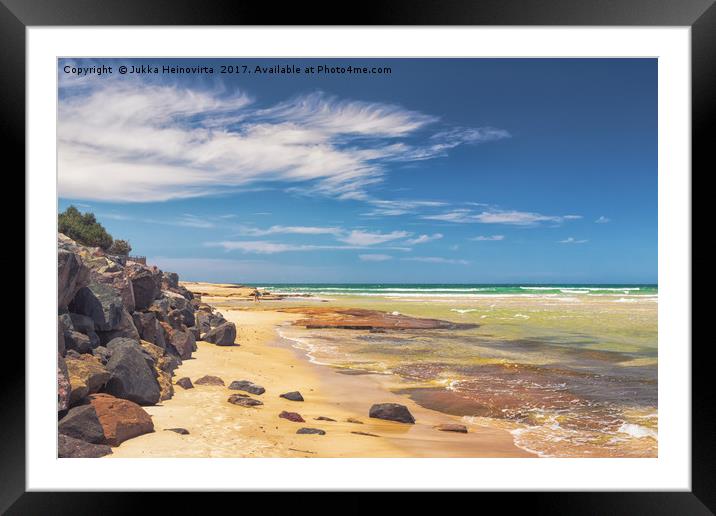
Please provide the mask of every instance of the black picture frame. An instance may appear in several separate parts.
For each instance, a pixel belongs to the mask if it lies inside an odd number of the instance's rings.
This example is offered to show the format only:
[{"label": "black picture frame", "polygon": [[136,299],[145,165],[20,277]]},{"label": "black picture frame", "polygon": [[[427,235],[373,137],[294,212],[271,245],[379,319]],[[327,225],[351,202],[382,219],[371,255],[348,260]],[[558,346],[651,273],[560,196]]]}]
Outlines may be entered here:
[{"label": "black picture frame", "polygon": [[[701,169],[701,176],[715,170],[709,126],[713,127],[716,101],[716,7],[713,0],[449,0],[445,1],[403,0],[382,4],[363,1],[352,10],[347,3],[340,10],[337,3],[296,3],[280,6],[265,2],[164,0],[127,0],[108,2],[85,0],[0,0],[0,136],[7,145],[4,162],[13,157],[15,170],[25,166],[25,29],[32,26],[145,25],[470,25],[691,26],[692,62],[692,170]],[[712,514],[716,509],[716,448],[714,436],[714,398],[707,344],[692,347],[692,490],[688,492],[628,492],[467,494],[489,504],[487,497],[509,498],[511,508],[523,505],[533,513],[596,514]],[[11,514],[116,514],[146,509],[147,498],[159,495],[115,493],[27,493],[25,487],[25,351],[15,343],[5,342],[3,356],[4,368],[0,393],[0,512]],[[176,493],[161,502],[163,510],[185,512],[197,498]],[[340,503],[341,511],[373,507],[348,494]],[[305,505],[319,507],[322,502],[312,494],[304,494]],[[29,305],[26,311],[26,325],[32,311]],[[401,512],[410,507],[401,502]],[[493,500],[505,507],[505,500]],[[422,495],[411,499],[420,503]]]}]

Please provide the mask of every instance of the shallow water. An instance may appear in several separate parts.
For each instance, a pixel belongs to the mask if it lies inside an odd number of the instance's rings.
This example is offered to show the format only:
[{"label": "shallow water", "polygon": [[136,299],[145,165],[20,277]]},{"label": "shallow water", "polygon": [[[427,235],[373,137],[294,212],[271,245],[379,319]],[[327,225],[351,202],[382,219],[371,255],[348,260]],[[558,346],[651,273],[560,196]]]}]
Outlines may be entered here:
[{"label": "shallow water", "polygon": [[587,290],[585,294],[536,294],[437,297],[413,296],[376,296],[332,295],[330,305],[377,309],[421,317],[430,317],[480,325],[468,330],[391,331],[382,333],[352,330],[310,330],[294,327],[281,327],[281,333],[307,352],[313,361],[337,366],[397,375],[401,379],[399,391],[426,407],[465,417],[466,421],[504,428],[512,432],[517,445],[545,456],[576,457],[603,456],[652,457],[657,455],[658,426],[657,405],[657,299],[654,291],[640,294],[608,293]]}]

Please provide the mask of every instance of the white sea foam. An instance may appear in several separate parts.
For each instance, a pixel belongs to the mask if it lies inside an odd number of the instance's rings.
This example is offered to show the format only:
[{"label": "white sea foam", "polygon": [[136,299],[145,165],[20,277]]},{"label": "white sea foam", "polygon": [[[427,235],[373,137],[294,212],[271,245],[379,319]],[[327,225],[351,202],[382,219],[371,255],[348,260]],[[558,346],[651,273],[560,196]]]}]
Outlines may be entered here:
[{"label": "white sea foam", "polygon": [[475,309],[458,309],[452,308],[454,309],[450,309],[450,311],[455,312],[462,314],[478,311]]},{"label": "white sea foam", "polygon": [[658,433],[651,429],[637,424],[623,423],[617,431],[617,432],[629,435],[635,438],[643,438],[650,437],[648,438],[658,439]]}]

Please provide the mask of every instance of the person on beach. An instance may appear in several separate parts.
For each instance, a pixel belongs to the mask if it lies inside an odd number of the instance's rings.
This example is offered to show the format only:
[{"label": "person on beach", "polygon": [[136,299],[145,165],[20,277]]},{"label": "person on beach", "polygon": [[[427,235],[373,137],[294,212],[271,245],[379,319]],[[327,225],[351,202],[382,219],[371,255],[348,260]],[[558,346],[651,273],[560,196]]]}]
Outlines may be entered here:
[{"label": "person on beach", "polygon": [[254,298],[255,303],[259,303],[261,294],[258,289],[253,289],[255,290],[251,293]]}]

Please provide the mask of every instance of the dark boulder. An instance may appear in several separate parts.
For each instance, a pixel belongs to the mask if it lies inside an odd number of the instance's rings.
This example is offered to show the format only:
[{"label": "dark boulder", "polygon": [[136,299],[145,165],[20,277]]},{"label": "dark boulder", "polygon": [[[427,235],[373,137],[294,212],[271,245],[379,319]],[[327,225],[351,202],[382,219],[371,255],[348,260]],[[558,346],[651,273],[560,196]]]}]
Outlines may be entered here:
[{"label": "dark boulder", "polygon": [[167,291],[162,291],[162,297],[166,298],[169,303],[169,307],[172,309],[182,310],[187,308],[191,308],[191,302],[181,295],[173,291]]},{"label": "dark boulder", "polygon": [[[70,330],[66,330],[64,336],[64,341],[66,349],[74,350],[81,354],[87,353],[91,353],[92,349],[93,349],[91,339],[86,335],[77,331]],[[99,345],[99,341],[95,344]]]},{"label": "dark boulder", "polygon": [[90,282],[88,286],[81,288],[74,297],[69,306],[71,312],[81,314],[89,317],[94,321],[95,329],[103,331],[113,330],[120,322],[122,318],[122,299],[113,288],[103,284],[95,282]]},{"label": "dark boulder", "polygon": [[265,393],[265,388],[261,386],[246,380],[240,381],[234,381],[230,384],[228,388],[232,390],[239,390],[251,393],[251,394],[260,395]]},{"label": "dark boulder", "polygon": [[194,388],[194,386],[190,378],[186,377],[182,377],[184,378],[181,378],[176,381],[176,385],[181,386],[184,390]]},{"label": "dark boulder", "polygon": [[193,336],[195,341],[201,340],[201,333],[198,328],[194,326],[194,327],[187,328],[187,331],[191,333]]},{"label": "dark boulder", "polygon": [[92,444],[79,439],[74,438],[61,434],[58,438],[58,458],[98,458],[112,453],[110,446],[101,444]]},{"label": "dark boulder", "polygon": [[81,258],[73,252],[61,249],[58,249],[58,306],[60,310],[66,309],[79,290],[87,286],[89,279],[89,270],[82,262]]},{"label": "dark boulder", "polygon": [[152,312],[134,312],[132,315],[133,322],[138,332],[141,339],[149,342],[163,348],[165,347],[163,331],[157,320],[156,314]]},{"label": "dark boulder", "polygon": [[310,428],[304,427],[297,430],[295,434],[310,434],[321,435],[325,435],[326,433],[324,430],[315,428]]},{"label": "dark boulder", "polygon": [[196,341],[192,333],[188,331],[177,330],[175,329],[170,332],[168,345],[174,349],[179,357],[183,360],[191,358],[192,352],[196,350]]},{"label": "dark boulder", "polygon": [[226,346],[233,345],[236,338],[236,327],[234,323],[230,322],[226,322],[204,334],[202,340],[213,343],[217,345]]},{"label": "dark boulder", "polygon": [[118,398],[126,399],[141,405],[154,405],[160,400],[161,390],[151,363],[151,357],[147,358],[147,354],[141,348],[138,342],[128,344],[129,339],[115,339],[108,344],[111,355],[106,367],[110,374],[110,378],[105,387],[105,391]]},{"label": "dark boulder", "polygon": [[127,338],[135,340],[140,340],[140,336],[131,316],[127,310],[122,309],[119,321],[111,331],[103,331],[97,332],[100,338],[100,342],[104,345],[116,338]]},{"label": "dark boulder", "polygon": [[336,420],[328,417],[322,416],[320,416],[313,419],[320,421],[336,422]]},{"label": "dark boulder", "polygon": [[179,285],[179,277],[177,273],[171,272],[164,272],[162,276],[162,288],[177,288]]},{"label": "dark boulder", "polygon": [[158,320],[164,321],[170,309],[169,300],[170,299],[164,298],[155,299],[148,308],[147,311],[155,313]]},{"label": "dark boulder", "polygon": [[153,270],[147,267],[137,265],[132,267],[127,267],[127,272],[132,284],[135,301],[135,310],[146,310],[159,295],[161,291],[161,285],[157,275]]},{"label": "dark boulder", "polygon": [[92,404],[82,405],[70,409],[64,417],[58,422],[58,433],[65,435],[91,443],[98,444],[103,444],[105,441],[103,430],[96,412]]},{"label": "dark boulder", "polygon": [[164,319],[174,328],[181,328],[182,326],[193,327],[196,323],[194,312],[188,307],[184,308],[171,309]]},{"label": "dark boulder", "polygon": [[195,314],[195,326],[199,331],[201,335],[205,334],[211,330],[210,318],[210,314],[206,312],[202,311],[197,311]]},{"label": "dark boulder", "polygon": [[415,419],[406,407],[403,405],[395,403],[383,403],[381,404],[375,404],[371,406],[369,413],[369,417],[374,418],[399,422],[413,424],[415,423]]},{"label": "dark boulder", "polygon": [[98,347],[92,350],[92,355],[98,359],[103,365],[106,365],[111,355],[110,351],[106,347],[102,346],[98,346]]},{"label": "dark boulder", "polygon": [[294,391],[286,393],[280,395],[281,398],[284,398],[291,401],[303,402],[305,400],[304,399],[299,391]]},{"label": "dark boulder", "polygon": [[95,327],[94,320],[87,316],[81,314],[69,313],[67,315],[71,323],[71,328],[76,331],[87,335],[90,339],[91,347],[93,348],[99,345],[100,341],[99,337],[95,331]]},{"label": "dark boulder", "polygon": [[227,401],[233,404],[246,407],[252,407],[259,406],[263,405],[263,402],[249,397],[245,395],[237,394],[232,394]]},{"label": "dark boulder", "polygon": [[217,312],[214,313],[209,316],[209,321],[211,328],[214,328],[226,323],[227,322],[226,320],[221,313]]},{"label": "dark boulder", "polygon": [[131,281],[125,273],[123,267],[116,263],[110,261],[105,257],[98,261],[105,263],[101,266],[93,266],[90,275],[91,280],[108,286],[112,288],[118,293],[122,300],[123,305],[131,314],[135,309],[135,301],[133,287]]},{"label": "dark boulder", "polygon": [[279,418],[283,418],[293,422],[305,422],[305,421],[301,416],[301,415],[295,412],[282,411],[279,415]]}]

